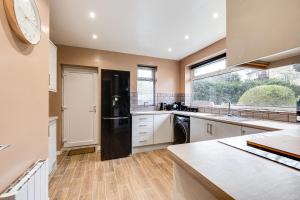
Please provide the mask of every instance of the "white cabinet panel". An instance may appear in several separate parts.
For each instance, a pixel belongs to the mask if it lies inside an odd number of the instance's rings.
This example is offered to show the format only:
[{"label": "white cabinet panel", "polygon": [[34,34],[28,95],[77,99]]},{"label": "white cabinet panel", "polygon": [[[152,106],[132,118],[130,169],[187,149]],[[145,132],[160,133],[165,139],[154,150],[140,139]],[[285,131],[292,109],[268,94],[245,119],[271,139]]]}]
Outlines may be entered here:
[{"label": "white cabinet panel", "polygon": [[133,147],[135,147],[144,146],[153,144],[153,134],[149,135],[140,135],[136,137],[133,137],[133,143],[132,141]]},{"label": "white cabinet panel", "polygon": [[240,136],[241,134],[241,126],[224,123],[218,122],[212,122],[212,129],[213,135],[215,135],[217,139],[232,137],[236,136]]},{"label": "white cabinet panel", "polygon": [[242,131],[241,134],[244,135],[254,134],[258,133],[267,132],[265,130],[252,128],[246,127],[242,127]]},{"label": "white cabinet panel", "polygon": [[161,114],[157,115],[154,115],[154,144],[167,143],[172,142],[173,140],[173,125],[172,114]]},{"label": "white cabinet panel", "polygon": [[48,84],[49,91],[56,92],[57,90],[57,48],[50,40],[49,43],[49,76],[49,86]]},{"label": "white cabinet panel", "polygon": [[198,118],[191,117],[190,120],[190,142],[193,142],[211,140],[216,139],[216,135],[213,134],[213,128],[212,124],[213,122],[211,121]]},{"label": "white cabinet panel", "polygon": [[230,137],[239,136],[241,135],[241,126],[234,125],[208,120],[207,120],[191,117],[190,126],[190,141],[193,142],[211,140]]},{"label": "white cabinet panel", "polygon": [[133,147],[136,147],[149,145],[153,144],[153,115],[142,115],[138,116],[132,116],[132,143]]},{"label": "white cabinet panel", "polygon": [[48,164],[49,175],[54,169],[55,171],[56,165],[56,156],[57,152],[56,141],[57,123],[56,120],[54,120],[49,123],[48,132],[49,130],[48,145],[48,157],[49,165]]}]

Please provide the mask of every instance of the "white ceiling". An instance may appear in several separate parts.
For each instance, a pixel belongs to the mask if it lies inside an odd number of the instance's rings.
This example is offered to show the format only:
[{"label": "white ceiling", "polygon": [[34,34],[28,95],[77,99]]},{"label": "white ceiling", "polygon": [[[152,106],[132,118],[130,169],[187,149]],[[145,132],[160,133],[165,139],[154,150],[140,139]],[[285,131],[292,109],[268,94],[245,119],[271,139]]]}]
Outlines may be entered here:
[{"label": "white ceiling", "polygon": [[[220,39],[225,37],[226,31],[226,0],[51,0],[50,32],[50,36],[53,41],[58,44],[104,50],[142,55],[179,60],[192,53],[207,46]],[[96,15],[95,19],[90,19],[89,14],[92,10]],[[98,40],[92,39],[92,34],[98,34]],[[214,20],[213,15],[217,12],[219,17]],[[185,35],[189,35],[189,40],[185,40]],[[172,52],[167,51],[172,47]]]}]

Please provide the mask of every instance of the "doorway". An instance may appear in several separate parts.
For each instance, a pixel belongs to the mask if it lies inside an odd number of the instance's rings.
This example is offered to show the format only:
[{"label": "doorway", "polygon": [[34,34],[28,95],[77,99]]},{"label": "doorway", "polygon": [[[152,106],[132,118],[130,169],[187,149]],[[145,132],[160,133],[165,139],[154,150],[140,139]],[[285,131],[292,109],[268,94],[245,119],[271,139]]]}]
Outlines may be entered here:
[{"label": "doorway", "polygon": [[63,67],[63,75],[62,84],[63,88],[62,92],[63,98],[63,108],[62,106],[63,114],[63,133],[64,147],[73,147],[89,145],[97,145],[97,127],[96,123],[97,109],[97,105],[96,101],[97,95],[97,73],[98,73],[96,69],[76,67]]}]

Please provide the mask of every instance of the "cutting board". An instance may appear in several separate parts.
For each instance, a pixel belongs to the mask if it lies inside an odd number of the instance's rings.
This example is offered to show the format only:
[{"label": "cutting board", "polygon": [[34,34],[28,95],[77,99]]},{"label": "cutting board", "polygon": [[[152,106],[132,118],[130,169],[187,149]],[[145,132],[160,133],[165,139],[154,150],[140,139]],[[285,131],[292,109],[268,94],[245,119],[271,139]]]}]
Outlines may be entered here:
[{"label": "cutting board", "polygon": [[300,161],[300,136],[298,135],[275,135],[273,136],[266,136],[261,138],[251,139],[247,141],[247,145],[264,150],[270,152],[280,155],[284,156]]}]

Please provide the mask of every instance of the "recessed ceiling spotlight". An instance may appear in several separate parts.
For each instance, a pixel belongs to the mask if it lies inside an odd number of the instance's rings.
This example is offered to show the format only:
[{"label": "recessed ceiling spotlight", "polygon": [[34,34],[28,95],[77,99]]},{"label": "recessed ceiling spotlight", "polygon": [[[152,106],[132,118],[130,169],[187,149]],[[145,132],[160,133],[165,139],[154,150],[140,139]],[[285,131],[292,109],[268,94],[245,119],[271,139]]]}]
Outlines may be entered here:
[{"label": "recessed ceiling spotlight", "polygon": [[92,36],[93,39],[97,39],[98,37],[98,35],[94,34]]},{"label": "recessed ceiling spotlight", "polygon": [[189,39],[189,35],[185,35],[185,40],[188,40]]},{"label": "recessed ceiling spotlight", "polygon": [[90,18],[94,19],[96,16],[97,15],[93,12],[90,12],[89,15]]},{"label": "recessed ceiling spotlight", "polygon": [[168,52],[172,52],[174,50],[172,48],[168,48]]},{"label": "recessed ceiling spotlight", "polygon": [[219,13],[215,12],[213,14],[213,18],[215,19],[219,18]]}]

